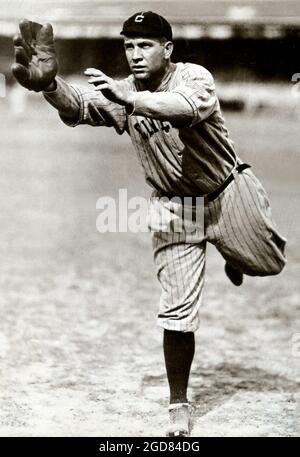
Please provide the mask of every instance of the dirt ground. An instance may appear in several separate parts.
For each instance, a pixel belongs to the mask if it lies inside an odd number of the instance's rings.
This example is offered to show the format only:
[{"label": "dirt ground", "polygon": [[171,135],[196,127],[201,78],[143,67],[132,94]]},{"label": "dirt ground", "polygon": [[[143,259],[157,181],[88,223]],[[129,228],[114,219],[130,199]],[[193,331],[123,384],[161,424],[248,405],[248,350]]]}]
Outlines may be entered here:
[{"label": "dirt ground", "polygon": [[[114,233],[101,235],[96,229],[96,200],[103,195],[117,197],[119,188],[127,188],[129,195],[149,195],[129,139],[117,136],[112,130],[87,127],[69,128],[60,123],[55,112],[34,95],[26,116],[10,111],[9,100],[1,101],[0,205],[0,263],[1,275],[0,308],[1,312],[0,335],[0,436],[163,436],[167,423],[168,391],[161,348],[162,332],[156,325],[156,312],[160,292],[153,268],[150,234]],[[288,265],[280,276],[269,278],[247,278],[242,288],[234,288],[223,273],[223,260],[213,248],[208,248],[206,286],[202,312],[202,324],[196,335],[196,354],[192,370],[189,394],[194,407],[192,436],[299,436],[300,429],[300,344],[296,345],[300,327],[299,279],[300,275],[299,194],[299,119],[284,114],[260,113],[256,115],[227,114],[227,121],[241,157],[251,163],[267,189],[279,227],[288,238]]]}]

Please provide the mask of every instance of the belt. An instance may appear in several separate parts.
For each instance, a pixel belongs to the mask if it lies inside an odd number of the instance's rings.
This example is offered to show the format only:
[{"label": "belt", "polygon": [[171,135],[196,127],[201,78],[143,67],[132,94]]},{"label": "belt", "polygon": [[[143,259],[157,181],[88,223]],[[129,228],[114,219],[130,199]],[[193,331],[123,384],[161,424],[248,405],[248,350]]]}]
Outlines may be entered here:
[{"label": "belt", "polygon": [[249,164],[243,163],[238,165],[237,165],[235,169],[234,169],[220,186],[215,190],[210,193],[205,195],[204,197],[207,202],[212,201],[218,197],[234,179],[234,173],[236,172],[240,173],[244,170],[251,167]]},{"label": "belt", "polygon": [[200,200],[203,202],[203,198],[205,202],[209,202],[215,200],[226,188],[234,179],[234,173],[240,173],[244,170],[251,167],[251,165],[244,163],[237,165],[221,185],[216,189],[210,193],[206,194],[202,196],[194,196],[185,197],[172,194],[164,193],[160,196],[165,197],[171,200],[172,199],[177,202],[182,202],[182,204],[186,203],[191,204],[195,206],[200,203],[199,200],[199,197],[202,197]]}]

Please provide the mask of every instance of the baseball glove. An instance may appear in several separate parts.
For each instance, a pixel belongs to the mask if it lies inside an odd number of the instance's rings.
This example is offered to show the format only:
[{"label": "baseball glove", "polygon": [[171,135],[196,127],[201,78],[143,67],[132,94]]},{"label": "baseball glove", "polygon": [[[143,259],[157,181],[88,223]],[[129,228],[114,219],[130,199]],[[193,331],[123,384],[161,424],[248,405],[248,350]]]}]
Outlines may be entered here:
[{"label": "baseball glove", "polygon": [[12,66],[12,72],[17,81],[26,88],[37,92],[45,90],[53,82],[58,70],[58,65],[55,50],[53,32],[51,24],[43,25],[24,19],[19,22],[20,33],[13,38],[16,62]]}]

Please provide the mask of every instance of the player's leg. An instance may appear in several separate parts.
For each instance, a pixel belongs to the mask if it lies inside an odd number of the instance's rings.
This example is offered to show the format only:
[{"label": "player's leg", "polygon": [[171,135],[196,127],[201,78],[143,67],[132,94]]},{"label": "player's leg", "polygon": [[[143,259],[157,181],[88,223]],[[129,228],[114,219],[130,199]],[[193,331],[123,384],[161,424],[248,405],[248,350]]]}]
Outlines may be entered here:
[{"label": "player's leg", "polygon": [[188,382],[195,349],[195,343],[194,332],[189,332],[175,331],[164,329],[163,345],[166,368],[170,391],[170,404],[181,403],[188,403],[187,394]]},{"label": "player's leg", "polygon": [[206,218],[209,222],[207,228],[207,238],[214,244],[231,267],[243,273],[253,276],[262,276],[275,275],[281,272],[286,262],[284,251],[286,240],[279,234],[272,216],[269,201],[265,191],[258,179],[254,176],[251,170],[247,169],[236,175],[235,179],[218,198],[207,204],[206,211]]},{"label": "player's leg", "polygon": [[185,435],[189,434],[189,408],[187,394],[189,377],[195,349],[194,333],[199,326],[199,308],[201,303],[204,281],[205,259],[205,242],[194,244],[181,242],[176,236],[169,233],[153,233],[154,256],[158,278],[161,284],[162,292],[158,317],[158,324],[164,328],[164,334],[163,345],[166,369],[170,392],[170,426],[168,430],[168,436]]},{"label": "player's leg", "polygon": [[170,424],[166,434],[169,436],[188,436],[190,427],[190,408],[187,397],[187,392],[190,372],[195,350],[195,343],[194,332],[189,332],[173,331],[164,329],[164,333],[163,346],[166,370],[170,392],[169,412],[170,420]]},{"label": "player's leg", "polygon": [[199,309],[201,304],[204,282],[205,260],[205,242],[197,243],[187,243],[180,241],[174,242],[173,234],[157,232],[153,234],[153,240],[154,260],[159,281],[162,289],[158,317],[158,325],[165,329],[172,331],[187,332],[195,332],[199,326]]}]

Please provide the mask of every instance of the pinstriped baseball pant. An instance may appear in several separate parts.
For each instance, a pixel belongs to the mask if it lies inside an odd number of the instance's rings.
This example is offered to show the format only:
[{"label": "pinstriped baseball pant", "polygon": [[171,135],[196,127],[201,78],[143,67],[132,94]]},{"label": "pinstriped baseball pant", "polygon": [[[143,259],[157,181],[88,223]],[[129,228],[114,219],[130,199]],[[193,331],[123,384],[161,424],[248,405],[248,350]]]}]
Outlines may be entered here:
[{"label": "pinstriped baseball pant", "polygon": [[[201,304],[204,282],[206,242],[210,242],[215,246],[227,262],[245,274],[253,276],[266,276],[279,274],[286,262],[284,251],[286,239],[279,234],[272,216],[269,201],[264,188],[249,168],[236,175],[234,179],[228,186],[215,200],[205,203],[204,210],[204,230],[197,230],[193,233],[186,234],[184,230],[180,233],[157,231],[153,231],[153,245],[154,259],[162,291],[158,315],[158,325],[169,330],[186,331],[196,331],[199,326],[199,309]],[[154,230],[149,223],[150,229]]]}]

